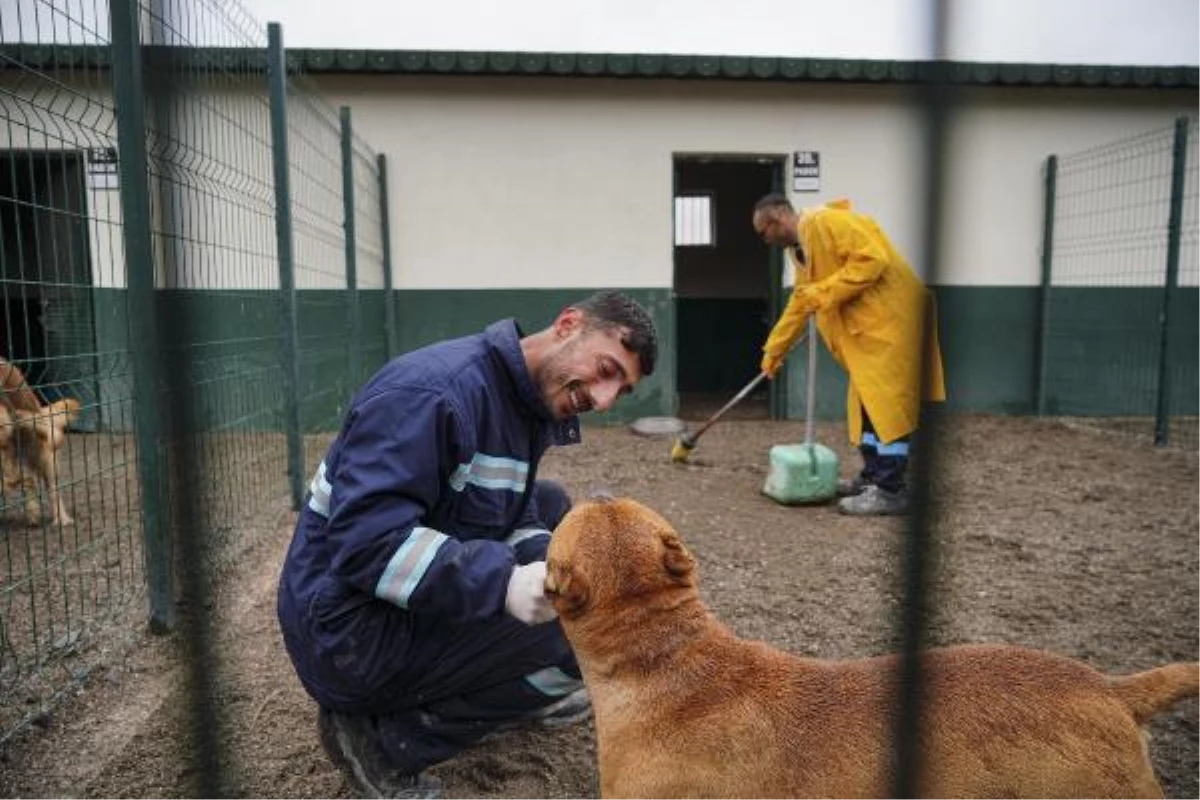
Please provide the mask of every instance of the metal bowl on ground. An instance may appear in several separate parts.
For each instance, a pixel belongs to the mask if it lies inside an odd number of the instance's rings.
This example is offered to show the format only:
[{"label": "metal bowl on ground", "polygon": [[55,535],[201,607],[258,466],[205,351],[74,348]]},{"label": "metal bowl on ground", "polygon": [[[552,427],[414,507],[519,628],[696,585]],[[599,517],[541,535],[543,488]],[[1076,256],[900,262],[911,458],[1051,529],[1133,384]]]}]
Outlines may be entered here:
[{"label": "metal bowl on ground", "polygon": [[682,433],[686,430],[686,424],[678,418],[669,416],[651,416],[640,418],[631,423],[630,428],[636,434],[648,437],[664,437],[675,436]]}]

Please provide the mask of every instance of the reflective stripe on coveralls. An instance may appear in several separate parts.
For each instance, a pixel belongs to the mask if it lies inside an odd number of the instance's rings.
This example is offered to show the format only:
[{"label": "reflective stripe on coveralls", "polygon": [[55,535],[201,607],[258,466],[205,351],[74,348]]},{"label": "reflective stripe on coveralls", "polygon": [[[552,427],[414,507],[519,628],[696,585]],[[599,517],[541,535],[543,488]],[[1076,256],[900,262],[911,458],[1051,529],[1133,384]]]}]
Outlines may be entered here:
[{"label": "reflective stripe on coveralls", "polygon": [[525,492],[529,470],[529,463],[512,459],[491,456],[477,452],[469,463],[459,465],[449,480],[450,488],[461,493],[469,483],[486,489],[507,490],[517,493]]},{"label": "reflective stripe on coveralls", "polygon": [[882,456],[900,456],[907,457],[909,454],[909,442],[905,441],[892,442],[887,444],[881,443],[877,436],[873,433],[869,432],[863,432],[861,443],[875,448],[877,453]]},{"label": "reflective stripe on coveralls", "polygon": [[425,574],[437,551],[449,537],[439,531],[419,526],[414,528],[389,561],[374,590],[375,596],[403,608],[407,608],[409,598]]},{"label": "reflective stripe on coveralls", "polygon": [[543,528],[525,528],[514,531],[505,541],[509,546],[514,548],[521,543],[541,535],[550,536],[550,531]]},{"label": "reflective stripe on coveralls", "polygon": [[310,484],[310,497],[307,505],[311,510],[327,519],[329,515],[329,505],[332,488],[326,477],[326,465],[322,460]]},{"label": "reflective stripe on coveralls", "polygon": [[523,677],[525,681],[540,692],[548,696],[564,696],[577,690],[583,686],[583,682],[578,678],[573,677],[558,667],[548,667]]}]

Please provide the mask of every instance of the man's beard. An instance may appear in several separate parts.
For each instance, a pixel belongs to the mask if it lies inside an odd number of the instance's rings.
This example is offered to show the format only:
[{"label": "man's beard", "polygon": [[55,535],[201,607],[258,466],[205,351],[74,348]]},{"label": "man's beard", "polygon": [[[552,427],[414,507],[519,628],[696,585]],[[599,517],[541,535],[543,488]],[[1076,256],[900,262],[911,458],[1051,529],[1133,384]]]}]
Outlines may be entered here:
[{"label": "man's beard", "polygon": [[592,409],[589,399],[582,389],[582,381],[573,377],[563,366],[578,344],[573,342],[565,345],[562,350],[550,357],[537,372],[534,377],[545,404],[557,416],[560,409],[555,401],[565,395],[568,400],[568,415],[583,413]]}]

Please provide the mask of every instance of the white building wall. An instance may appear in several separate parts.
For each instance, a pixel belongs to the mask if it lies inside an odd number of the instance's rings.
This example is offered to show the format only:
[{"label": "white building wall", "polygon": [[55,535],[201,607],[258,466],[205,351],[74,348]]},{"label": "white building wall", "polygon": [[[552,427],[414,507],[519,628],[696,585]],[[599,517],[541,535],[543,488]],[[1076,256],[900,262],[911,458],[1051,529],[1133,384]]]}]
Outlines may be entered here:
[{"label": "white building wall", "polygon": [[[914,87],[885,85],[779,84],[531,78],[323,76],[318,83],[334,105],[352,105],[356,131],[389,157],[395,285],[407,289],[666,287],[672,285],[672,154],[746,154],[775,156],[814,149],[821,154],[821,193],[796,195],[799,205],[845,196],[876,217],[919,271],[925,272],[920,236],[923,207],[923,119]],[[1039,283],[1043,163],[1049,153],[1067,153],[1159,127],[1192,110],[1175,94],[1144,90],[995,88],[964,91],[951,130],[942,283],[960,285],[1035,285]]]},{"label": "white building wall", "polygon": [[[218,87],[179,86],[161,109],[147,108],[148,147],[162,156],[160,162],[151,157],[150,197],[158,271],[155,285],[172,288],[201,289],[266,289],[278,287],[269,113],[264,88],[225,83]],[[76,153],[93,148],[117,148],[117,125],[111,93],[106,84],[76,82],[47,89],[43,82],[9,82],[0,87],[0,118],[8,122],[0,127],[0,150],[30,151],[36,153]],[[125,289],[127,282],[119,176],[86,163],[85,209],[90,249],[91,286]],[[342,211],[338,194],[333,224],[339,236]],[[178,275],[166,275],[167,253],[178,267]],[[340,171],[335,171],[331,179],[340,194]]]},{"label": "white building wall", "polygon": [[[1040,285],[1045,163],[1050,153],[1060,156],[1055,236],[1055,283],[1082,285],[1161,285],[1164,274],[1174,118],[1195,110],[1153,100],[1151,96],[1113,90],[1100,94],[1063,90],[972,92],[963,96],[964,103],[953,124],[948,175],[944,283],[963,285]],[[1075,260],[1064,247],[1087,237],[1100,249]],[[1153,225],[1162,226],[1162,242],[1133,241],[1119,234],[1132,232],[1142,235]],[[1078,153],[1135,137],[1137,142],[1113,148],[1106,147],[1096,158],[1079,158]]]},{"label": "white building wall", "polygon": [[[919,272],[927,272],[920,238],[924,210],[922,116],[913,87],[848,85],[392,76],[324,76],[317,85],[329,95],[323,113],[343,104],[352,106],[355,132],[388,158],[395,287],[409,289],[668,287],[673,281],[672,156],[707,153],[784,156],[798,149],[821,153],[821,192],[794,194],[798,206],[844,196],[877,218]],[[1042,168],[1049,153],[1065,155],[1148,131],[1167,129],[1179,114],[1194,113],[1176,94],[1145,90],[996,88],[961,91],[949,136],[941,282],[950,285],[1030,286],[1039,284],[1043,193]],[[171,243],[191,268],[187,288],[267,288],[277,285],[268,152],[261,141],[241,145],[234,133],[209,134],[190,158],[208,166],[228,161],[255,199],[252,207],[228,202],[226,181],[201,182],[173,192],[170,205],[196,230],[216,232],[220,241],[181,239]],[[299,126],[291,137],[297,284],[300,288],[343,288],[337,141],[323,124],[307,124],[303,103],[291,110]],[[91,112],[82,128],[59,108],[68,98],[40,99],[38,125],[8,127],[0,147],[43,149],[114,144],[111,101],[103,90],[83,89]],[[88,191],[93,278],[97,286],[125,285],[118,193],[98,183]],[[197,92],[175,100],[174,119],[238,119],[261,133],[268,130],[264,98],[234,88],[223,93]],[[375,217],[364,208],[371,191],[360,177],[360,236],[365,256],[379,251]],[[383,285],[373,258],[359,264],[361,287]],[[1195,244],[1187,241],[1181,273],[1186,283],[1195,284]]]}]

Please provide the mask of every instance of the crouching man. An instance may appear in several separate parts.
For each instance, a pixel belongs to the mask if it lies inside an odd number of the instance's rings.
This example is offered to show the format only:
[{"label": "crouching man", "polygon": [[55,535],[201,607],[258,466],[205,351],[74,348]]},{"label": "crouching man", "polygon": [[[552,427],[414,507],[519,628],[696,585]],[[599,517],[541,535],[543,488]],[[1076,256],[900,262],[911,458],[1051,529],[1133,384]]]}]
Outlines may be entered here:
[{"label": "crouching man", "polygon": [[561,311],[546,329],[524,336],[513,319],[493,323],[480,334],[435,344],[390,361],[359,391],[312,482],[279,578],[278,614],[286,647],[301,683],[320,706],[318,725],[323,746],[361,792],[380,797],[437,797],[441,785],[423,770],[452,756],[493,730],[519,723],[566,724],[586,717],[591,708],[574,658],[542,590],[549,534],[571,505],[564,489],[535,477],[546,448],[579,442],[579,413],[606,410],[654,369],[658,344],[652,319],[639,304],[618,292],[600,292]]}]

